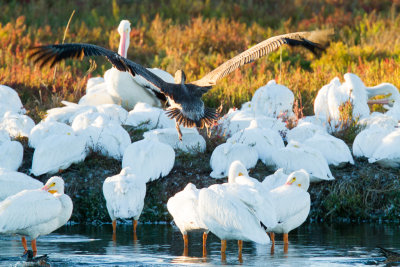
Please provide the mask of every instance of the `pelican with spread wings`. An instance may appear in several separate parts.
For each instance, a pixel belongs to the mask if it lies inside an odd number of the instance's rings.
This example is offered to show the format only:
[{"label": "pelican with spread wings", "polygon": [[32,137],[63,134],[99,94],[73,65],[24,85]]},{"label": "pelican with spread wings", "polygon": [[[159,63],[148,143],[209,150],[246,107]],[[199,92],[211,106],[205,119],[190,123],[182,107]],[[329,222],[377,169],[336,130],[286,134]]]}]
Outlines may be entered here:
[{"label": "pelican with spread wings", "polygon": [[129,72],[133,76],[140,76],[143,83],[142,85],[158,94],[160,93],[166,96],[170,105],[166,112],[170,118],[174,118],[176,122],[176,126],[180,140],[182,135],[179,126],[180,125],[187,127],[210,127],[218,118],[218,114],[215,109],[205,107],[201,98],[204,93],[208,92],[217,81],[224,77],[243,65],[250,63],[277,49],[281,46],[285,44],[292,46],[303,46],[315,54],[319,53],[325,49],[329,42],[329,37],[333,34],[333,30],[319,30],[317,31],[291,33],[272,37],[263,41],[227,61],[200,79],[190,83],[186,83],[184,71],[178,70],[175,74],[175,84],[166,82],[162,79],[142,66],[121,56],[117,53],[96,45],[80,43],[59,44],[42,46],[32,48],[31,58],[42,67],[48,63],[52,67],[56,63],[68,58],[82,58],[86,56],[104,56],[117,70]]}]

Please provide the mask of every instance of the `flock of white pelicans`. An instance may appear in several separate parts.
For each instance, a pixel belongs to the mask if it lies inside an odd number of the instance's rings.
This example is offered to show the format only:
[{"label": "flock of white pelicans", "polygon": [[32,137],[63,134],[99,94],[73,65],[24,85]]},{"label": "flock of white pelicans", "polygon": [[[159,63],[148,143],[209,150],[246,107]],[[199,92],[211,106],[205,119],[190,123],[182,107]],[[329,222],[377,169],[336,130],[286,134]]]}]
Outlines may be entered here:
[{"label": "flock of white pelicans", "polygon": [[[229,177],[227,182],[200,189],[190,183],[182,190],[168,200],[167,207],[183,237],[186,254],[188,245],[188,231],[203,231],[203,247],[210,231],[221,239],[221,253],[225,254],[226,240],[239,240],[239,255],[241,255],[242,241],[251,241],[263,244],[274,243],[274,233],[283,234],[285,252],[288,247],[288,233],[306,220],[310,209],[310,197],[307,191],[310,183],[326,180],[335,180],[328,165],[354,164],[353,157],[366,157],[370,163],[375,163],[397,168],[400,164],[400,131],[398,124],[400,117],[400,94],[394,85],[386,83],[367,88],[356,74],[346,73],[342,84],[337,77],[320,89],[314,103],[315,115],[302,118],[294,129],[287,129],[281,115],[293,116],[294,95],[290,89],[272,80],[256,91],[250,102],[244,103],[240,109],[232,109],[217,121],[210,120],[229,139],[215,148],[210,159],[211,177],[218,178]],[[104,78],[90,78],[87,84],[86,95],[81,98],[78,104],[63,102],[65,106],[48,110],[46,118],[37,124],[27,116],[17,92],[4,84],[0,88],[0,234],[21,234],[24,250],[28,250],[26,236],[30,237],[32,249],[36,254],[36,238],[48,234],[67,223],[72,213],[73,204],[69,196],[64,193],[64,180],[55,175],[44,185],[38,180],[17,171],[23,159],[23,147],[16,137],[27,137],[34,152],[30,173],[35,176],[55,173],[85,159],[92,150],[122,162],[122,172],[104,180],[103,191],[115,236],[117,219],[133,219],[134,233],[144,204],[147,182],[168,175],[174,165],[176,150],[191,153],[202,153],[205,149],[206,141],[193,125],[179,122],[179,118],[172,119],[167,117],[156,94],[143,84],[143,77],[148,80],[152,78],[149,74],[134,75],[136,70],[125,72],[112,68],[105,73]],[[340,126],[340,107],[349,100],[352,105],[353,115],[365,128],[355,138],[351,151],[345,143],[332,135]],[[267,166],[275,166],[277,171],[260,182],[249,175],[247,170],[254,167],[259,159]],[[126,58],[129,40],[130,23],[123,20],[118,29],[121,35],[120,58]],[[388,109],[386,113],[371,113],[368,104],[370,98],[377,95],[386,95],[385,99],[379,101]],[[167,72],[157,69],[147,69],[168,83],[181,82],[182,89],[185,85],[183,71],[175,79]],[[122,125],[146,129],[143,140],[132,143],[129,135]],[[170,101],[170,105],[181,104],[183,117],[188,105],[176,95],[160,90]],[[131,62],[124,59],[124,65],[134,69]],[[279,39],[279,45],[293,40]],[[188,126],[179,130],[179,123]]]}]

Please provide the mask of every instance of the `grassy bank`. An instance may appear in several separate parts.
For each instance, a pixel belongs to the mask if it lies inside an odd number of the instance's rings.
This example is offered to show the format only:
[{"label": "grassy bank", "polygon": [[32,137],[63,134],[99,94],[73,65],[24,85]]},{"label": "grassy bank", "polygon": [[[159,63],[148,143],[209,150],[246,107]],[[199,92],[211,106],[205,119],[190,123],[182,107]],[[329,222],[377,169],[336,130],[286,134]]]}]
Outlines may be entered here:
[{"label": "grassy bank", "polygon": [[[99,5],[77,0],[73,1],[60,0],[53,4],[48,1],[13,0],[0,3],[0,84],[5,84],[17,90],[30,116],[38,123],[44,116],[47,109],[59,106],[61,100],[77,102],[84,93],[90,65],[89,61],[61,63],[56,69],[45,68],[40,70],[28,60],[28,48],[35,45],[61,42],[71,11],[75,10],[65,42],[87,42],[100,45],[117,51],[119,39],[116,29],[121,19],[128,19],[132,22],[131,43],[128,53],[129,59],[149,67],[158,67],[173,74],[177,69],[183,69],[187,74],[187,80],[195,80],[236,54],[271,36],[296,31],[330,28],[335,28],[335,38],[326,52],[319,59],[304,50],[284,48],[233,73],[219,82],[204,98],[207,105],[216,107],[223,103],[225,111],[250,99],[256,89],[274,79],[292,90],[305,115],[313,114],[313,102],[318,90],[336,76],[342,78],[344,73],[352,72],[358,75],[368,87],[383,82],[389,82],[400,88],[400,25],[399,6],[393,1],[359,1],[352,3],[348,1],[290,0],[267,4],[262,1],[184,1],[180,0],[160,1],[103,1]],[[310,218],[332,220],[343,218],[357,219],[395,219],[400,215],[399,170],[380,168],[358,159],[355,166],[332,170],[336,180],[312,185],[310,191],[313,202]],[[92,154],[81,164],[75,164],[61,174],[66,181],[67,191],[74,201],[75,208],[72,220],[82,222],[109,221],[101,189],[104,179],[120,171],[120,162]],[[206,153],[194,156],[183,154],[178,156],[173,171],[166,177],[148,184],[146,202],[142,217],[144,221],[167,221],[171,219],[166,210],[166,199],[192,181],[198,188],[222,181],[209,178],[210,168],[208,163],[213,147],[222,141],[213,139],[209,143]],[[250,174],[261,179],[274,171],[259,164]],[[111,65],[104,60],[96,60],[97,67],[90,75],[102,75]],[[33,151],[25,147],[24,164],[20,171],[29,172]],[[43,175],[39,179],[46,180],[49,176]]]}]

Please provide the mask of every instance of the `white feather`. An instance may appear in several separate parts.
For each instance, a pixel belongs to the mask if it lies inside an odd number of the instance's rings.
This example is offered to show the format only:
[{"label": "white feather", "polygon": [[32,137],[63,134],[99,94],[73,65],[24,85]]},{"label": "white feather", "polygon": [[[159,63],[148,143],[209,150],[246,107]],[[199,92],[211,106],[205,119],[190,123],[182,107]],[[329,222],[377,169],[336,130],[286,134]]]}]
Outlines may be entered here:
[{"label": "white feather", "polygon": [[35,239],[39,236],[48,234],[65,224],[69,219],[72,213],[73,205],[71,200],[68,196],[64,194],[64,183],[61,178],[59,177],[51,177],[46,185],[55,181],[58,185],[62,181],[62,185],[55,186],[51,189],[59,188],[56,193],[52,194],[46,191],[40,189],[26,190],[20,192],[7,198],[0,203],[0,233],[7,234],[18,234],[28,236],[32,239]]},{"label": "white feather", "polygon": [[64,123],[48,120],[50,121],[42,121],[34,127],[32,129],[29,136],[29,146],[33,148],[36,148],[39,143],[45,138],[48,136],[53,135],[63,135],[74,134],[72,127]]},{"label": "white feather", "polygon": [[175,127],[175,121],[168,118],[165,113],[161,108],[153,107],[146,103],[139,102],[135,105],[134,109],[130,111],[125,124],[145,129],[166,128],[170,128]]},{"label": "white feather", "polygon": [[182,141],[179,140],[177,132],[175,128],[168,128],[164,129],[158,129],[150,131],[144,133],[144,139],[154,139],[158,141],[169,145],[176,150],[180,150],[187,153],[193,153],[204,152],[206,148],[206,143],[205,139],[201,136],[195,128],[181,128],[182,136]]},{"label": "white feather", "polygon": [[400,129],[396,129],[384,136],[381,143],[374,152],[371,158],[368,159],[369,163],[373,163],[376,162],[385,167],[389,167],[398,168],[400,165],[400,152],[399,148],[400,144]]},{"label": "white feather", "polygon": [[307,219],[310,209],[310,197],[307,191],[309,183],[309,178],[307,172],[303,170],[304,171],[299,171],[295,174],[291,174],[287,179],[288,182],[295,177],[297,181],[290,184],[286,184],[270,191],[270,194],[276,210],[278,222],[277,226],[267,230],[277,233],[288,233],[302,224]]},{"label": "white feather", "polygon": [[13,137],[29,137],[30,132],[31,130],[35,125],[34,121],[29,117],[25,115],[14,113],[14,114],[10,112],[6,112],[2,120],[0,120],[0,130],[6,130],[12,138]]},{"label": "white feather", "polygon": [[167,206],[169,212],[172,216],[175,223],[180,230],[183,235],[190,231],[203,231],[208,232],[208,228],[204,223],[199,215],[198,208],[199,195],[199,191],[193,183],[188,183],[184,189],[168,199]]},{"label": "white feather", "polygon": [[106,202],[108,213],[113,221],[117,218],[126,219],[132,218],[138,220],[143,208],[146,191],[146,179],[137,175],[127,168],[121,170],[121,173],[117,175],[109,177],[103,182],[103,192]]},{"label": "white feather", "polygon": [[207,188],[201,189],[199,193],[199,214],[203,221],[207,226],[209,230],[222,240],[232,239],[237,240],[251,241],[263,244],[268,244],[270,241],[268,236],[261,226],[259,221],[251,210],[240,200],[232,196],[227,189],[225,185],[214,185]]},{"label": "white feather", "polygon": [[291,172],[300,169],[305,169],[310,175],[310,182],[317,182],[323,180],[333,180],[334,178],[330,170],[327,162],[323,155],[317,150],[307,146],[299,143],[295,141],[291,141],[285,148],[278,150],[274,158],[275,165],[279,168],[283,168],[285,172]]},{"label": "white feather", "polygon": [[276,118],[282,115],[286,115],[289,117],[293,115],[293,111],[292,111],[294,100],[294,96],[291,90],[284,86],[279,84],[277,84],[275,80],[271,80],[264,86],[257,89],[253,96],[251,101],[253,109],[256,115],[262,115]]},{"label": "white feather", "polygon": [[243,163],[247,169],[255,166],[258,160],[258,155],[257,150],[253,147],[239,143],[225,143],[216,147],[211,156],[210,163],[212,170],[213,170],[210,175],[213,178],[221,178],[225,177],[228,173],[230,165],[233,161],[237,160]]},{"label": "white feather", "polygon": [[273,165],[272,157],[276,150],[284,147],[283,141],[280,135],[275,131],[268,129],[259,128],[256,120],[253,120],[249,127],[234,134],[226,141],[231,144],[240,143],[245,144],[256,149],[258,154],[258,158],[266,165]]},{"label": "white feather", "polygon": [[24,109],[20,99],[17,92],[13,89],[9,87],[4,85],[0,85],[0,117],[3,117],[6,112],[10,111],[13,113],[25,114],[26,110]]},{"label": "white feather", "polygon": [[349,148],[344,141],[328,134],[329,133],[317,132],[314,136],[304,141],[304,145],[311,147],[321,152],[321,153],[326,159],[328,164],[333,164],[331,165],[338,166],[346,163],[355,164]]},{"label": "white feather", "polygon": [[34,152],[32,164],[31,173],[37,176],[47,173],[55,173],[62,169],[67,169],[71,164],[80,162],[84,160],[87,154],[86,147],[86,139],[79,136],[71,135],[51,135],[42,140],[38,145]]},{"label": "white feather", "polygon": [[159,142],[155,140],[149,140],[146,139],[133,143],[127,147],[123,156],[122,163],[123,168],[127,167],[131,167],[135,174],[139,176],[147,178],[146,182],[158,179],[159,177],[163,177],[169,174],[173,167],[175,159],[175,153],[172,147],[166,144]]},{"label": "white feather", "polygon": [[21,143],[17,141],[6,141],[0,144],[0,168],[3,168],[14,171],[18,169],[21,166],[23,158],[23,147]]},{"label": "white feather", "polygon": [[26,190],[37,189],[43,187],[43,183],[23,173],[12,171],[5,169],[0,169],[0,201],[4,200],[4,199],[21,191]]}]

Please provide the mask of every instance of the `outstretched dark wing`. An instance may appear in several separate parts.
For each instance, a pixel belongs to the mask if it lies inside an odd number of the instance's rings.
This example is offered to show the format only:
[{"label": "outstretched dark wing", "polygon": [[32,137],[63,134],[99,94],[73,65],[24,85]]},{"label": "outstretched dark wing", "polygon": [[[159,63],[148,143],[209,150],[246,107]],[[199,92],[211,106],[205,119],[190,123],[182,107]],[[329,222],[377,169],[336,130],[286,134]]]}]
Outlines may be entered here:
[{"label": "outstretched dark wing", "polygon": [[170,95],[168,83],[150,71],[140,65],[121,56],[117,53],[96,45],[80,43],[70,43],[68,44],[61,44],[42,46],[34,47],[30,56],[34,61],[34,63],[38,63],[42,67],[48,64],[52,67],[58,62],[70,58],[75,58],[82,59],[83,57],[96,56],[104,56],[117,70],[129,72],[134,76],[139,75],[149,83],[144,85],[157,93],[161,92]]},{"label": "outstretched dark wing", "polygon": [[329,42],[330,37],[333,33],[333,29],[328,30],[324,30],[308,32],[299,32],[286,34],[278,36],[272,37],[252,47],[224,63],[212,71],[207,74],[199,80],[193,82],[191,83],[200,86],[210,86],[215,85],[218,80],[224,77],[243,65],[250,63],[262,57],[271,52],[276,50],[281,46],[285,44],[292,46],[302,46],[308,49],[315,54],[321,51],[323,51]]}]

